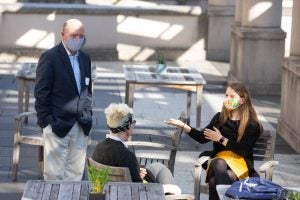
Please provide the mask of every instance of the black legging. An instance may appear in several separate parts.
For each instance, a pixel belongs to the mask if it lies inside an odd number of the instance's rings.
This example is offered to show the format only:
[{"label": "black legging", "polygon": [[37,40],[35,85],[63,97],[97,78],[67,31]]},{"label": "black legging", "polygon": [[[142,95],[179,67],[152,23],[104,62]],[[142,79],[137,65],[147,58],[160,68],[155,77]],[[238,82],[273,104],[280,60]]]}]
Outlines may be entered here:
[{"label": "black legging", "polygon": [[228,166],[224,159],[218,158],[216,158],[211,161],[208,172],[207,173],[207,178],[209,186],[209,200],[219,200],[216,189],[216,185],[223,184],[231,184],[238,179],[237,178],[237,177],[233,172]]}]

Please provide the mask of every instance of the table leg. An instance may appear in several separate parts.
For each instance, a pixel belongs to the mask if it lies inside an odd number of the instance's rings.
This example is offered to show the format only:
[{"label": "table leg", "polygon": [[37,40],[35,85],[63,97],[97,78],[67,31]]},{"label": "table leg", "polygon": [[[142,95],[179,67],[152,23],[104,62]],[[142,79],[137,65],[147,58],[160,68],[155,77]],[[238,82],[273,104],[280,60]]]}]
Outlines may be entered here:
[{"label": "table leg", "polygon": [[129,98],[129,84],[126,80],[125,87],[125,103],[128,104]]},{"label": "table leg", "polygon": [[187,90],[187,124],[190,125],[191,110],[191,101],[192,91]]},{"label": "table leg", "polygon": [[39,151],[38,149],[39,153],[38,152],[39,156],[39,166],[41,171],[41,175],[43,178],[44,166],[44,147],[43,146],[39,146]]},{"label": "table leg", "polygon": [[18,79],[18,112],[19,114],[23,112],[23,106],[24,90],[24,80],[20,79]]},{"label": "table leg", "polygon": [[198,85],[196,91],[196,128],[198,129],[200,128],[201,116],[201,107],[202,99],[203,85]]},{"label": "table leg", "polygon": [[25,103],[24,107],[25,105],[24,111],[27,112],[29,111],[29,99],[30,89],[30,85],[26,85],[25,88]]},{"label": "table leg", "polygon": [[[29,99],[30,89],[30,85],[26,85],[24,86],[25,88],[25,99],[24,108],[24,112],[28,112],[29,110]],[[24,120],[24,123],[27,124],[28,122],[28,118],[27,116]]]},{"label": "table leg", "polygon": [[135,88],[134,87],[134,83],[130,83],[126,81],[126,85],[125,98],[125,102],[129,107],[133,108],[133,104],[134,92]]},{"label": "table leg", "polygon": [[[125,102],[129,107],[133,108],[133,104],[134,92],[135,88],[134,83],[130,83],[126,81],[126,85],[125,98]],[[132,136],[131,135],[128,139],[128,141],[131,141],[132,140]]]}]

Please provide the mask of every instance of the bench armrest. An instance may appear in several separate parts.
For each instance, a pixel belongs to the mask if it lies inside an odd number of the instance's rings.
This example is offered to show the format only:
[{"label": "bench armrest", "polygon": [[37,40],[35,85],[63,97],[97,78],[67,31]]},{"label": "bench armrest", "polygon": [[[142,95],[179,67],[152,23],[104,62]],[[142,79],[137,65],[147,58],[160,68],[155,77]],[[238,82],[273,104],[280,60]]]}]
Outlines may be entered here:
[{"label": "bench armrest", "polygon": [[210,159],[210,157],[208,156],[201,156],[203,157],[199,157],[194,164],[195,168],[196,167],[200,166],[201,167],[203,163],[204,163]]},{"label": "bench armrest", "polygon": [[266,162],[259,167],[259,172],[264,173],[265,172],[271,167],[277,166],[279,163],[279,161],[268,161]]},{"label": "bench armrest", "polygon": [[200,193],[201,177],[202,171],[205,171],[202,168],[202,164],[209,160],[211,158],[208,156],[203,156],[199,158],[198,158],[194,164],[195,168],[194,175],[194,193],[195,199],[199,199],[200,197]]},{"label": "bench armrest", "polygon": [[32,116],[36,116],[37,113],[35,112],[24,112],[22,113],[21,113],[15,116],[14,119],[18,121],[19,121],[27,117]]},{"label": "bench armrest", "polygon": [[272,180],[273,173],[273,169],[275,165],[276,167],[279,163],[279,161],[270,160],[272,161],[268,161],[263,164],[259,167],[259,172],[262,174],[264,174],[264,178],[268,180]]}]

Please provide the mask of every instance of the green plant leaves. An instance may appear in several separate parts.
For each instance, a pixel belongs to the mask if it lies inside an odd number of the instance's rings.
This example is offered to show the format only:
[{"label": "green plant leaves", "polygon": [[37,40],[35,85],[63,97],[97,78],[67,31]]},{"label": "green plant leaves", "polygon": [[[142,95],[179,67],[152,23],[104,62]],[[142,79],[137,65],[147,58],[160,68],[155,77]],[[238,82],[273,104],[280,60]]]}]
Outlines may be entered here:
[{"label": "green plant leaves", "polygon": [[294,191],[292,192],[291,192],[288,198],[288,200],[300,200],[300,192],[296,192]]},{"label": "green plant leaves", "polygon": [[88,169],[88,175],[89,179],[92,183],[92,191],[96,193],[103,193],[103,189],[106,183],[109,182],[109,174],[111,171],[112,170],[108,167],[99,170],[94,166],[89,166]]},{"label": "green plant leaves", "polygon": [[165,60],[164,56],[160,54],[159,53],[157,60],[157,64],[165,64],[166,63]]}]

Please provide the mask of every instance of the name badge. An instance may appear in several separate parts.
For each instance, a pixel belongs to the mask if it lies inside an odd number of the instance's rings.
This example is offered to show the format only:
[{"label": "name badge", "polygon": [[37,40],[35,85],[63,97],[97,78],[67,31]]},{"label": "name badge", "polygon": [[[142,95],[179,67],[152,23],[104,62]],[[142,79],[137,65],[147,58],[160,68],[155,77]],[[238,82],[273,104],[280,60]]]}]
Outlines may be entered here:
[{"label": "name badge", "polygon": [[85,79],[85,85],[89,85],[90,80],[87,76]]}]

